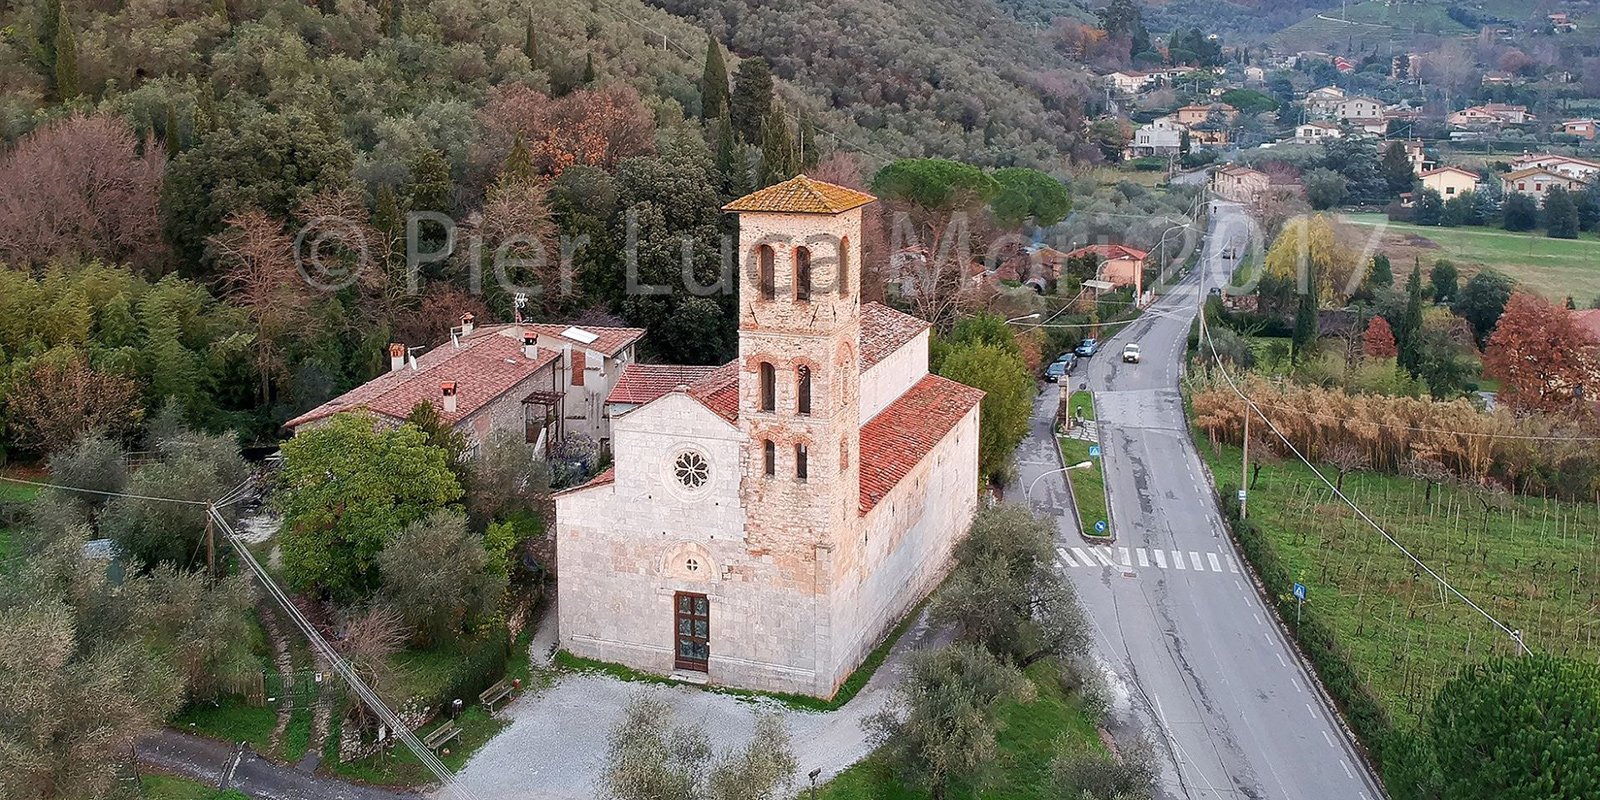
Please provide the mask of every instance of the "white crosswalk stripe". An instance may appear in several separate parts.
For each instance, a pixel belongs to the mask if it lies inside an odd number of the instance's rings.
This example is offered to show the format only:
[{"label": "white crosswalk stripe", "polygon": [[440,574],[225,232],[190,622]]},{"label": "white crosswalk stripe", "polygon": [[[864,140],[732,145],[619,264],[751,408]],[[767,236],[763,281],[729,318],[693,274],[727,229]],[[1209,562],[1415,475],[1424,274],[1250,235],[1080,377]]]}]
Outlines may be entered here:
[{"label": "white crosswalk stripe", "polygon": [[1164,570],[1167,568],[1167,563],[1164,551],[1160,549],[1154,549],[1152,551],[1157,567]]},{"label": "white crosswalk stripe", "polygon": [[1177,550],[1172,550],[1172,559],[1174,566],[1177,570],[1186,570],[1183,553]]},{"label": "white crosswalk stripe", "polygon": [[1217,554],[1213,553],[1207,553],[1209,564],[1213,572],[1222,572],[1222,568],[1219,561]]},{"label": "white crosswalk stripe", "polygon": [[1120,547],[1119,552],[1120,562],[1122,566],[1132,566],[1132,561],[1129,547]]},{"label": "white crosswalk stripe", "polygon": [[1075,556],[1081,561],[1083,566],[1093,566],[1094,560],[1087,551],[1080,547],[1073,547],[1072,550]]},{"label": "white crosswalk stripe", "polygon": [[1069,567],[1075,567],[1079,566],[1065,548],[1056,548],[1057,552],[1065,565]]},{"label": "white crosswalk stripe", "polygon": [[1145,548],[1137,548],[1137,557],[1140,567],[1149,567],[1149,562]]},{"label": "white crosswalk stripe", "polygon": [[1239,574],[1241,570],[1240,569],[1236,559],[1229,555],[1226,559],[1231,573]]},{"label": "white crosswalk stripe", "polygon": [[1095,556],[1104,566],[1111,567],[1117,566],[1110,557],[1107,552],[1107,548],[1103,548],[1097,547],[1092,551]]},{"label": "white crosswalk stripe", "polygon": [[1194,571],[1203,571],[1200,554],[1196,551],[1190,551],[1190,556]]}]

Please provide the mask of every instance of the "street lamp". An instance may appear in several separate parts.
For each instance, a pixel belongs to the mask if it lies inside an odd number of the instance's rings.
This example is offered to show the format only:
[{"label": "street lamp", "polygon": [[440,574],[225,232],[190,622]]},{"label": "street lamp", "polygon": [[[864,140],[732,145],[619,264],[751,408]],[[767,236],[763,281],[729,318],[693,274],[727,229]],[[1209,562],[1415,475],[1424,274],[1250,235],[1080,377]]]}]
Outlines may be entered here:
[{"label": "street lamp", "polygon": [[1089,469],[1093,468],[1093,462],[1087,460],[1076,464],[1055,469],[1042,474],[1036,477],[1029,485],[1025,493],[1025,499],[1031,506],[1031,492],[1040,480],[1051,475],[1059,473],[1065,473],[1072,470]]},{"label": "street lamp", "polygon": [[1191,221],[1187,221],[1176,225],[1171,226],[1164,231],[1158,241],[1158,264],[1160,267],[1160,273],[1163,280],[1167,277],[1167,264],[1164,257],[1165,247],[1165,240],[1169,234],[1175,230],[1186,230],[1194,223]]}]

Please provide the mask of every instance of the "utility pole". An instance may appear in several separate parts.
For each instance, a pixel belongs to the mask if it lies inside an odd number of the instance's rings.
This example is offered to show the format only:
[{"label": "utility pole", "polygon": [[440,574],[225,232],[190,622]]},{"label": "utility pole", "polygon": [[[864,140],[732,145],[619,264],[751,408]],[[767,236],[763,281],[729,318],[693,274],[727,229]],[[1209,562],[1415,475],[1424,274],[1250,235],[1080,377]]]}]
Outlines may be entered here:
[{"label": "utility pole", "polygon": [[1241,481],[1238,495],[1240,518],[1247,519],[1248,478],[1249,470],[1248,466],[1250,441],[1250,423],[1251,407],[1246,399],[1244,413],[1243,440],[1243,456],[1241,464]]},{"label": "utility pole", "polygon": [[216,577],[214,527],[213,514],[215,510],[215,505],[208,505],[206,513],[206,524],[207,572],[208,579],[214,581]]}]

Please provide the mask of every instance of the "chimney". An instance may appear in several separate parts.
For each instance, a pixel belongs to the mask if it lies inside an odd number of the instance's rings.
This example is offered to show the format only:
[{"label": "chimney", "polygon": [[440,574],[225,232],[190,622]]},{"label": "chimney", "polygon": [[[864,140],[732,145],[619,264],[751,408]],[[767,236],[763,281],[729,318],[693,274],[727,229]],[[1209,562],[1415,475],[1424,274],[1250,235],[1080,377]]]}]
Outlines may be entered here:
[{"label": "chimney", "polygon": [[460,333],[463,338],[470,336],[474,328],[474,315],[469,312],[462,314],[460,320]]},{"label": "chimney", "polygon": [[407,353],[405,345],[401,343],[389,343],[388,350],[391,366],[391,371],[401,371],[405,366]]},{"label": "chimney", "polygon": [[537,336],[532,332],[524,330],[522,340],[523,346],[523,350],[525,357],[531,360],[536,360],[538,356]]},{"label": "chimney", "polygon": [[453,381],[444,381],[440,383],[444,409],[444,413],[449,414],[455,413],[457,408],[457,384]]}]

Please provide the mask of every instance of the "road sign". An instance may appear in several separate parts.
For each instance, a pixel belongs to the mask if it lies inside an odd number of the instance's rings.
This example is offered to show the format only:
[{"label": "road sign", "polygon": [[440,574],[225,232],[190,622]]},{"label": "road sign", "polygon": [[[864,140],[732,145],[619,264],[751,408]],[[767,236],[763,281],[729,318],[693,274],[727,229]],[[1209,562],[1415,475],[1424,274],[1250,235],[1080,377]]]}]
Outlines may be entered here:
[{"label": "road sign", "polygon": [[1097,520],[1094,526],[1096,533],[1104,533],[1107,529],[1107,524],[1105,520]]},{"label": "road sign", "polygon": [[1088,453],[1091,458],[1099,458],[1101,455],[1101,447],[1098,445],[1090,445]]},{"label": "road sign", "polygon": [[1307,590],[1306,586],[1296,581],[1293,585],[1293,594],[1297,601],[1296,606],[1296,629],[1297,633],[1300,624],[1302,607],[1307,597]]},{"label": "road sign", "polygon": [[1304,601],[1307,597],[1307,590],[1304,584],[1296,582],[1293,586],[1293,592],[1298,601]]},{"label": "road sign", "polygon": [[1239,489],[1237,493],[1238,501],[1242,503],[1246,502],[1247,498],[1247,489]]}]

